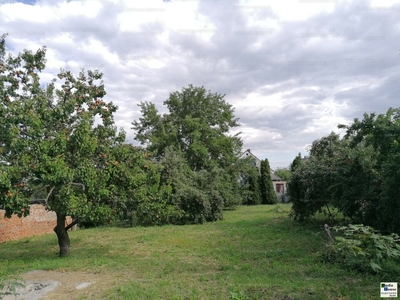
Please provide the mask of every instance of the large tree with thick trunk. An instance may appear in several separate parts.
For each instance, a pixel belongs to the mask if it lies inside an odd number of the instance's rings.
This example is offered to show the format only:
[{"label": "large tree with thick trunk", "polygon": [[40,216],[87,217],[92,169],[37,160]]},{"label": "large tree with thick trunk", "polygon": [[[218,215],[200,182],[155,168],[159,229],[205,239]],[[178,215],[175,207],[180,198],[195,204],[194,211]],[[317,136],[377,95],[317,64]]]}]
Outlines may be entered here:
[{"label": "large tree with thick trunk", "polygon": [[[125,196],[116,185],[124,175],[118,174],[119,162],[117,149],[125,139],[124,132],[117,133],[113,119],[113,114],[118,108],[112,103],[107,103],[102,99],[106,95],[101,73],[97,71],[81,71],[77,79],[68,71],[63,70],[57,75],[62,85],[57,89],[57,78],[45,86],[40,83],[39,73],[45,68],[45,47],[34,52],[26,50],[16,56],[6,55],[5,46],[5,34],[0,38],[0,205],[5,209],[7,218],[16,213],[20,217],[29,214],[29,202],[33,195],[40,189],[45,196],[45,204],[57,214],[57,224],[54,230],[57,235],[60,248],[60,256],[68,255],[70,250],[68,229],[81,220],[99,221],[110,217],[112,208],[110,204],[118,198]],[[73,216],[73,224],[66,224],[66,216]],[[119,180],[112,179],[117,175]]]}]

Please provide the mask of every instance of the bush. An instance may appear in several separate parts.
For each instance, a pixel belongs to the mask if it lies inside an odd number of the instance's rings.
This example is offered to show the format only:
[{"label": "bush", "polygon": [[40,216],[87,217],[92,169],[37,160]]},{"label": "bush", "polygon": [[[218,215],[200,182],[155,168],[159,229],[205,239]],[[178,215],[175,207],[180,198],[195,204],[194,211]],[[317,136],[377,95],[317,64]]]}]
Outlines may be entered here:
[{"label": "bush", "polygon": [[222,211],[226,203],[232,195],[231,191],[224,181],[226,172],[219,168],[214,168],[209,170],[192,171],[180,152],[169,148],[160,163],[162,169],[161,174],[161,184],[166,185],[171,187],[171,191],[169,203],[177,207],[182,214],[180,219],[176,219],[176,224],[201,223],[223,219]]},{"label": "bush", "polygon": [[400,246],[398,243],[400,239],[399,235],[395,234],[387,235],[382,235],[372,228],[368,226],[358,225],[347,225],[349,226],[335,227],[331,228],[337,232],[342,232],[342,236],[337,237],[335,243],[328,244],[322,256],[323,260],[327,262],[336,263],[348,268],[363,272],[369,272],[376,273],[382,270],[382,263],[388,259],[400,259]]}]

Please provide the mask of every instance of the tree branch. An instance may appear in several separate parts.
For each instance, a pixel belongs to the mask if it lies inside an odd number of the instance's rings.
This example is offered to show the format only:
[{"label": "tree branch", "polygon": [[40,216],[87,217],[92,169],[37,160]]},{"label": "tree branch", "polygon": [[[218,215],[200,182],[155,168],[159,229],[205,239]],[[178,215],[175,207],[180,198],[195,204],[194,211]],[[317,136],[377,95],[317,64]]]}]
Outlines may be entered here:
[{"label": "tree branch", "polygon": [[72,182],[71,185],[81,186],[83,191],[85,191],[85,185],[81,183],[76,183]]},{"label": "tree branch", "polygon": [[66,232],[68,230],[80,222],[81,221],[77,218],[78,219],[73,220],[73,222],[66,226],[65,228]]},{"label": "tree branch", "polygon": [[[52,187],[47,196],[45,200],[45,203],[46,207],[50,207],[48,205],[48,200],[52,193],[54,189],[54,187]],[[46,186],[46,188],[48,187],[50,186]]]}]

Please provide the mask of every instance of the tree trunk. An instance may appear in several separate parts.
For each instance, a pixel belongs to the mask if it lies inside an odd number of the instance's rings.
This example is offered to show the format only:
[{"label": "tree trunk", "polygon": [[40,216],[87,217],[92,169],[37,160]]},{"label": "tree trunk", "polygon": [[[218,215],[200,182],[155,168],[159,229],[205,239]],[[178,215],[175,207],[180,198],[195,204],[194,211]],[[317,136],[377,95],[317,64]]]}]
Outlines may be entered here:
[{"label": "tree trunk", "polygon": [[70,241],[67,229],[65,227],[65,223],[66,217],[64,214],[56,213],[57,215],[57,224],[54,230],[57,236],[58,240],[59,247],[60,249],[59,256],[62,257],[68,256],[70,253]]}]

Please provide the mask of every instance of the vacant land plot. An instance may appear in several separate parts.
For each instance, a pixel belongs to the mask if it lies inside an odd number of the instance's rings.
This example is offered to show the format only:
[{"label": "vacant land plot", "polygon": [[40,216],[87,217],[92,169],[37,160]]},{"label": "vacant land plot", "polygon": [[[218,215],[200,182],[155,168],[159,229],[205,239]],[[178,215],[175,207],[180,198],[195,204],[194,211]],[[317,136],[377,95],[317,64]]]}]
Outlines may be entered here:
[{"label": "vacant land plot", "polygon": [[[318,253],[327,241],[327,237],[319,226],[299,225],[287,217],[291,205],[281,205],[242,207],[225,213],[225,220],[202,225],[123,228],[110,227],[89,229],[71,232],[71,256],[61,259],[57,257],[58,248],[55,234],[0,244],[0,276],[13,275],[22,276],[27,280],[33,279],[56,280],[62,284],[47,294],[45,299],[234,299],[341,299],[379,299],[379,282],[391,279],[357,274],[320,262]],[[84,282],[91,283],[86,288],[77,288]],[[24,274],[34,270],[40,271]]]}]

